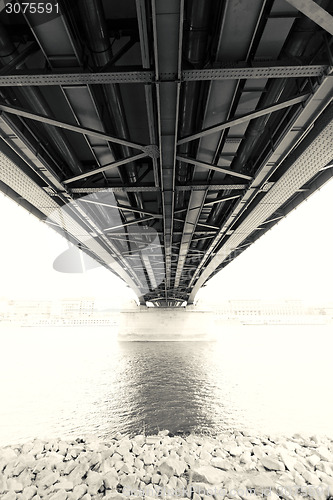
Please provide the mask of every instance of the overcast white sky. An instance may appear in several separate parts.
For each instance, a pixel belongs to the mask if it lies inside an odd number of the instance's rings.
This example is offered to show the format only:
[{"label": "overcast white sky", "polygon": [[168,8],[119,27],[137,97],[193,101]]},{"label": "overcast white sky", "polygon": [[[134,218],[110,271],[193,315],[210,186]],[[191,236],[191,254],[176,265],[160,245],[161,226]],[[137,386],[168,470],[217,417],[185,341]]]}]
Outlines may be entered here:
[{"label": "overcast white sky", "polygon": [[[201,304],[227,299],[276,298],[298,298],[311,301],[333,301],[333,229],[333,182],[331,181],[290,214],[215,277],[210,282],[197,296]],[[67,248],[67,242],[50,228],[28,213],[14,202],[0,193],[1,228],[2,232],[0,251],[0,297],[17,298],[95,297],[111,298],[115,305],[128,303],[135,297],[129,288],[104,268],[98,268],[82,274],[65,274],[54,271],[52,266],[54,258]]]}]

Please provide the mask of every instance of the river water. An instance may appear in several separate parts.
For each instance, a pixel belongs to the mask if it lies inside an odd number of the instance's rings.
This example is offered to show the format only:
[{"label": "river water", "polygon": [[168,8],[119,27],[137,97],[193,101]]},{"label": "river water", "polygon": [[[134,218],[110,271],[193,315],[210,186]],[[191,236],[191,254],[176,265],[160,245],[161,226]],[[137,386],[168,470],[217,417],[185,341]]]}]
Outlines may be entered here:
[{"label": "river water", "polygon": [[333,334],[330,326],[249,326],[229,328],[221,332],[218,342],[118,342],[111,327],[67,328],[10,328],[0,330],[1,354],[0,377],[0,444],[18,443],[34,437],[78,437],[88,433],[109,437],[118,431],[131,434],[144,432],[149,433],[166,428],[173,432],[216,432],[228,429],[247,430],[256,433],[275,433],[290,434],[296,432],[333,435],[332,372]]}]

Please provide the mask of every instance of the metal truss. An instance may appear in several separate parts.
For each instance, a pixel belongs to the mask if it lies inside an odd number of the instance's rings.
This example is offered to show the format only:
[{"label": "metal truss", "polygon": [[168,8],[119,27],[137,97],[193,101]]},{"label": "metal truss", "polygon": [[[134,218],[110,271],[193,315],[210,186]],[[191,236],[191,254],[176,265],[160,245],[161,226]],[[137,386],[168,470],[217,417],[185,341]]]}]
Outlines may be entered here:
[{"label": "metal truss", "polygon": [[[203,8],[202,0],[136,0],[128,11],[124,0],[124,19],[113,19],[107,1],[81,0],[79,16],[93,7],[90,17],[78,21],[73,14],[64,11],[50,26],[50,32],[40,28],[33,16],[23,15],[19,26],[9,24],[3,32],[0,22],[0,40],[4,56],[0,56],[0,164],[0,189],[17,199],[41,219],[48,219],[51,209],[59,214],[65,205],[71,204],[65,230],[69,240],[123,279],[137,294],[142,305],[149,300],[159,307],[178,307],[185,302],[192,303],[200,287],[332,176],[332,46],[332,15],[312,0],[286,0],[281,13],[279,0],[251,0],[251,9],[243,2],[207,2]],[[62,228],[59,216],[46,222],[60,232]],[[306,17],[306,30],[302,29]]]}]

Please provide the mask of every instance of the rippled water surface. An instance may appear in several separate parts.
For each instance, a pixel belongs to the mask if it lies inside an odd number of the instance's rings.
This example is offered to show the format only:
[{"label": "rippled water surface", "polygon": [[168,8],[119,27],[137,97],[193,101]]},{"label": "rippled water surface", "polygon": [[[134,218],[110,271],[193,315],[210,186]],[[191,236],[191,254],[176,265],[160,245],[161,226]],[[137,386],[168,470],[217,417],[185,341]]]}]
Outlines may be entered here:
[{"label": "rippled water surface", "polygon": [[234,428],[251,430],[256,433],[292,433],[297,431],[333,435],[332,374],[332,357],[333,337],[332,328],[323,326],[281,327],[250,326],[222,331],[219,342],[117,342],[110,328],[59,328],[37,329],[29,328],[0,330],[1,352],[0,378],[0,444],[19,442],[34,437],[77,436],[88,433],[95,433],[107,437],[118,431],[126,433],[152,432],[166,428],[173,432],[205,432]]}]

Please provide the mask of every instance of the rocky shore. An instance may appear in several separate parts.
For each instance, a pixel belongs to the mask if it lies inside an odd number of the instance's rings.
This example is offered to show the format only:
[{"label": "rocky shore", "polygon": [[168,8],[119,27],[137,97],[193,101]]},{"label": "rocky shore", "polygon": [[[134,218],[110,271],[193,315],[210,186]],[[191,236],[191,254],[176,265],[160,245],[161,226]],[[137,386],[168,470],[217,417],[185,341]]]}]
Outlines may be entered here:
[{"label": "rocky shore", "polygon": [[92,436],[71,440],[36,440],[19,445],[8,446],[0,449],[0,500],[84,500],[103,499],[124,500],[128,498],[175,498],[198,500],[217,500],[225,498],[240,500],[254,500],[265,497],[269,500],[310,498],[316,500],[325,500],[333,496],[333,439],[295,434],[289,438],[268,436],[254,437],[244,432],[225,432],[216,436],[172,436],[166,431],[161,431],[158,435],[152,436],[139,435],[132,437],[117,435],[107,441]]}]

